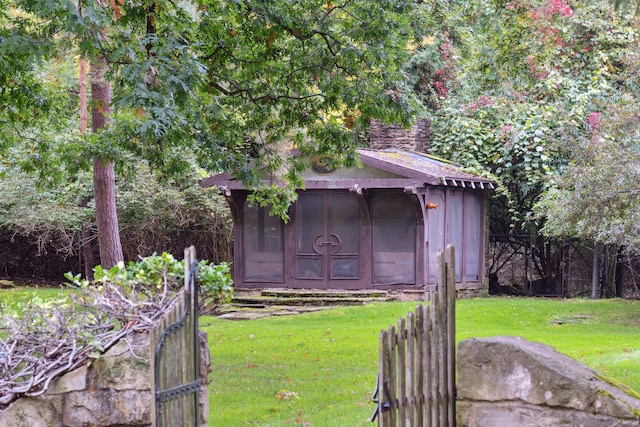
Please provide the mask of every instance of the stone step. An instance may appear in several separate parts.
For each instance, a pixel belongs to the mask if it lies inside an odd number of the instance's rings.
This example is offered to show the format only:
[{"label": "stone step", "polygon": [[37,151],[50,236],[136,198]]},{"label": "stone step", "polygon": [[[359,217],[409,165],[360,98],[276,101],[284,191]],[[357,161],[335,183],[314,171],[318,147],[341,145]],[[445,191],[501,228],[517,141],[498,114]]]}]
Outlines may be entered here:
[{"label": "stone step", "polygon": [[324,306],[347,305],[362,305],[374,302],[390,301],[395,299],[388,297],[376,297],[372,298],[339,296],[340,297],[330,296],[313,296],[297,297],[289,296],[285,297],[267,296],[244,297],[240,296],[234,296],[231,304],[242,307],[248,307],[263,308],[271,306]]},{"label": "stone step", "polygon": [[231,303],[218,309],[218,317],[230,319],[250,319],[271,316],[286,315],[328,309],[333,307],[363,305],[375,302],[397,301],[398,297],[383,290],[328,290],[306,289],[278,289],[246,290],[235,290]]},{"label": "stone step", "polygon": [[258,307],[242,307],[230,304],[218,309],[216,316],[219,318],[230,320],[249,320],[275,316],[285,316],[292,315],[315,312],[333,308],[328,306],[321,307],[317,306],[280,306]]},{"label": "stone step", "polygon": [[217,308],[216,312],[218,317],[229,319],[252,319],[269,316],[282,316],[292,314],[306,313],[310,311],[325,310],[333,307],[363,305],[375,302],[398,301],[398,296],[382,290],[351,290],[301,289],[267,289],[257,290],[237,289],[234,293],[231,303]]},{"label": "stone step", "polygon": [[265,289],[260,291],[260,296],[265,297],[288,298],[302,299],[307,298],[332,298],[336,299],[343,298],[347,299],[352,298],[359,298],[372,299],[376,298],[387,299],[389,296],[389,292],[382,290],[330,290],[308,289]]}]

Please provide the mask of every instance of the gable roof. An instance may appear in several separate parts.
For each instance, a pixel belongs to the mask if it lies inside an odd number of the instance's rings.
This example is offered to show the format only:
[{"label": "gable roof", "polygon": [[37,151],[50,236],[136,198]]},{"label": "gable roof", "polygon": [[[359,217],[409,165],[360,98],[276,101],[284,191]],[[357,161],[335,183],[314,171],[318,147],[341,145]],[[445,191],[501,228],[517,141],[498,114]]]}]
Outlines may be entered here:
[{"label": "gable roof", "polygon": [[[363,168],[341,168],[335,171],[327,173],[314,172],[310,167],[303,175],[306,189],[327,189],[352,188],[356,186],[362,188],[395,188],[433,186],[448,186],[477,189],[495,189],[494,181],[466,172],[460,166],[426,154],[392,148],[382,149],[369,149],[363,148],[358,151]],[[233,189],[244,189],[244,184],[229,172],[213,176],[201,181],[201,187],[207,187],[216,186],[220,188]]]},{"label": "gable roof", "polygon": [[358,149],[363,165],[379,168],[392,172],[421,179],[428,185],[445,185],[465,187],[495,189],[494,181],[464,171],[462,167],[451,162],[423,153],[390,148],[385,150],[363,149]]}]

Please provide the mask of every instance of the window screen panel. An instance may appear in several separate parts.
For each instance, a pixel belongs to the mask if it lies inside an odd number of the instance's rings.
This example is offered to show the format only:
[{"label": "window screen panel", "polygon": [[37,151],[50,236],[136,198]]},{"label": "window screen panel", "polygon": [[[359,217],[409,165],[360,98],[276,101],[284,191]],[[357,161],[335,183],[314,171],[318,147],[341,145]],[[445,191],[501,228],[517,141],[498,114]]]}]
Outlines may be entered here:
[{"label": "window screen panel", "polygon": [[309,254],[316,253],[313,247],[313,242],[317,236],[324,234],[324,196],[321,194],[316,194],[300,193],[296,205],[297,241],[297,253],[302,254]]},{"label": "window screen panel", "polygon": [[[447,233],[446,242],[454,245],[456,253],[462,254],[464,226],[464,216],[463,191],[450,191],[447,200],[448,217],[447,226]],[[460,262],[460,257],[457,257],[455,264],[455,281],[461,281],[462,262]]]},{"label": "window screen panel", "polygon": [[373,274],[375,283],[394,283],[411,284],[415,283],[416,230],[416,215],[414,206],[409,197],[403,193],[381,193],[374,198],[372,211],[373,217]]},{"label": "window screen panel", "polygon": [[305,279],[323,279],[323,260],[320,258],[296,258],[296,278]]},{"label": "window screen panel", "polygon": [[336,193],[331,195],[331,201],[330,208],[331,212],[330,219],[331,234],[338,236],[340,243],[340,247],[337,254],[355,254],[359,252],[359,205],[356,199],[352,194],[346,193]]},{"label": "window screen panel", "polygon": [[269,215],[268,208],[261,207],[245,202],[244,209],[243,238],[243,273],[245,282],[255,281],[260,282],[284,282],[284,226],[281,218]]},{"label": "window screen panel", "polygon": [[445,195],[444,191],[440,190],[429,190],[427,202],[437,204],[439,208],[427,210],[428,243],[428,281],[431,283],[437,283],[438,273],[437,252],[445,248],[445,216],[446,212]]},{"label": "window screen panel", "polygon": [[467,193],[465,200],[466,205],[464,218],[465,228],[465,245],[464,252],[465,274],[465,280],[470,281],[475,281],[479,280],[481,272],[482,252],[481,254],[482,246],[481,242],[483,238],[482,232],[483,210],[483,202],[481,194]]},{"label": "window screen panel", "polygon": [[357,279],[359,276],[359,259],[354,257],[355,258],[335,258],[331,260],[331,279]]}]

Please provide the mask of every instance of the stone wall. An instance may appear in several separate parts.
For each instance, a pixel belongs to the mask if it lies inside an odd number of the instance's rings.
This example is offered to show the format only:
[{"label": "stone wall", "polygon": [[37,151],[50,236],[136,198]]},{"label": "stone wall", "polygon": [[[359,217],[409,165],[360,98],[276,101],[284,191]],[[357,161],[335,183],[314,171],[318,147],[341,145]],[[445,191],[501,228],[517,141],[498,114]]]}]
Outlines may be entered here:
[{"label": "stone wall", "polygon": [[[0,427],[149,427],[152,422],[152,413],[155,409],[151,381],[149,357],[148,333],[134,333],[119,342],[98,358],[83,366],[53,381],[45,393],[36,397],[22,397],[0,412]],[[201,331],[201,378],[203,382],[200,395],[201,407],[201,425],[205,427],[208,413],[208,394],[206,388],[210,357],[205,335]]]},{"label": "stone wall", "polygon": [[589,368],[543,344],[529,342],[519,337],[493,337],[480,339],[472,338],[461,342],[458,349],[457,420],[458,427],[493,427],[497,426],[540,427],[562,426],[601,427],[637,427],[640,423],[640,396]]}]

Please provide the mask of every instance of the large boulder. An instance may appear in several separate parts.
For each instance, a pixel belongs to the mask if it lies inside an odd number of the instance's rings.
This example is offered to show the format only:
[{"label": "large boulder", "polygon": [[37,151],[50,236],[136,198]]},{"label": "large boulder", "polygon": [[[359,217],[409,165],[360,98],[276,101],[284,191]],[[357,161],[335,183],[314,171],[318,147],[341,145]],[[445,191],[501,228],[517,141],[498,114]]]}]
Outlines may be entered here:
[{"label": "large boulder", "polygon": [[488,338],[474,338],[462,341],[458,349],[458,382],[457,387],[458,409],[458,426],[467,427],[517,426],[524,427],[578,426],[589,427],[617,426],[622,427],[640,426],[640,399],[632,391],[618,385],[598,372],[543,344],[530,342],[518,337],[492,337]]}]

